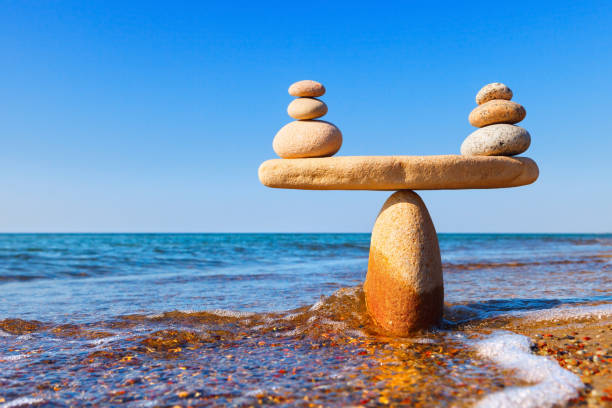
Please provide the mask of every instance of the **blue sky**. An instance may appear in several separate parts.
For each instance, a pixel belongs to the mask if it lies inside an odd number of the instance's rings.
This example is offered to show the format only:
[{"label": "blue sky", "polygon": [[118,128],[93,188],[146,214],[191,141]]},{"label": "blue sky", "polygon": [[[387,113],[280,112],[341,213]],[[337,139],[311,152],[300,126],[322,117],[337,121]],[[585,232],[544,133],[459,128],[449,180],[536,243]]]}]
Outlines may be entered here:
[{"label": "blue sky", "polygon": [[344,142],[340,155],[437,154],[457,153],[464,138],[475,129],[466,121],[478,89],[489,82],[503,81],[514,90],[514,100],[526,106],[527,118],[521,123],[532,135],[532,147],[525,153],[540,165],[540,178],[534,185],[511,189],[421,192],[439,232],[612,232],[612,2],[395,2],[150,2],[28,2],[0,1],[0,232],[206,231],[370,231],[378,211],[390,193],[273,190],[261,186],[256,175],[259,163],[275,156],[271,146],[276,131],[291,120],[286,114],[288,85],[297,80],[314,79],[326,84],[327,119],[343,130]]}]

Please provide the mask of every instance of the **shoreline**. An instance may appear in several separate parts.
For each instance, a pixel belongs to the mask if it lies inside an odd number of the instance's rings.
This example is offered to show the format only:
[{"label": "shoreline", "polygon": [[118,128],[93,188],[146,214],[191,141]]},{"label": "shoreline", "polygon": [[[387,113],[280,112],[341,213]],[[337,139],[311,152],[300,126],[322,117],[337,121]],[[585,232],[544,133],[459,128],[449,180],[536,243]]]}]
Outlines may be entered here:
[{"label": "shoreline", "polygon": [[[532,343],[532,353],[539,356],[544,356],[555,361],[564,369],[578,376],[584,385],[578,396],[570,400],[567,406],[572,407],[586,406],[591,407],[606,407],[612,405],[612,314],[608,313],[599,314],[579,313],[575,316],[571,316],[572,312],[580,312],[586,308],[598,305],[581,305],[573,308],[552,309],[543,312],[533,312],[517,319],[513,319],[498,329],[507,330],[528,337]],[[599,305],[610,305],[608,302]]]}]

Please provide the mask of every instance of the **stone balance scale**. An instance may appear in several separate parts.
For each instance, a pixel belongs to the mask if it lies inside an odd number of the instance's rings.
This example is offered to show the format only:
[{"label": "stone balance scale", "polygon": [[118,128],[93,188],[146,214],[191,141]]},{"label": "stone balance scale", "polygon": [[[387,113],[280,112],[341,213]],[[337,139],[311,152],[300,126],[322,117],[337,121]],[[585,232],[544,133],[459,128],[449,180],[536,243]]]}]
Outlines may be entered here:
[{"label": "stone balance scale", "polygon": [[289,93],[297,98],[288,107],[288,114],[297,120],[284,126],[274,138],[273,149],[282,158],[265,161],[259,168],[259,180],[266,186],[274,188],[317,190],[378,190],[395,191],[384,204],[375,222],[372,232],[367,275],[364,288],[367,311],[382,334],[405,336],[415,331],[430,328],[441,322],[444,296],[442,265],[436,231],[424,202],[413,190],[464,189],[481,189],[515,187],[534,183],[540,172],[535,162],[527,157],[509,157],[524,152],[529,147],[531,139],[527,130],[515,125],[527,115],[523,106],[511,101],[512,92],[505,84],[495,83],[484,86],[476,96],[477,106],[469,116],[470,123],[479,128],[465,139],[461,147],[461,155],[413,156],[358,156],[330,157],[338,151],[342,143],[342,134],[334,124],[315,119],[327,114],[327,104],[316,98],[325,94],[325,87],[318,82],[306,80],[295,83],[289,88]]}]

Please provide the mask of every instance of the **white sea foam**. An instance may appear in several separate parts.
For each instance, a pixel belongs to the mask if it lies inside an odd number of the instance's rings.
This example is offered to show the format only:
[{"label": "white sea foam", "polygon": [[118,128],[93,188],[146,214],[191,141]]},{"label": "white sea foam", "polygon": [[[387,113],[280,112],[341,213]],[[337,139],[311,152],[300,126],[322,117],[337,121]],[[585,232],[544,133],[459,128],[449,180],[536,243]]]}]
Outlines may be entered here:
[{"label": "white sea foam", "polygon": [[132,407],[145,408],[158,406],[160,405],[159,401],[155,400],[140,400],[138,401],[134,401],[130,403],[127,404],[128,407]]},{"label": "white sea foam", "polygon": [[358,295],[362,289],[362,286],[358,285],[360,286],[342,288],[337,290],[334,294],[336,296],[347,296],[358,297]]},{"label": "white sea foam", "polygon": [[[221,309],[214,309],[212,310],[208,310],[205,312],[212,314],[222,317],[230,317],[239,318],[250,317],[256,314],[252,312],[244,312],[236,311]],[[148,318],[159,318],[164,317],[165,313],[156,313],[147,315]],[[199,310],[191,309],[180,310],[181,313],[191,314],[200,312]]]},{"label": "white sea foam", "polygon": [[266,391],[264,389],[260,388],[256,388],[251,390],[250,390],[243,393],[243,395],[248,396],[252,396],[265,395],[266,393]]},{"label": "white sea foam", "polygon": [[266,323],[270,324],[274,324],[276,323],[276,319],[273,318],[268,316],[264,316],[262,319],[263,322]]},{"label": "white sea foam", "polygon": [[256,314],[252,312],[246,312],[234,311],[222,309],[214,309],[207,312],[221,317],[230,317],[239,318],[250,317]]},{"label": "white sea foam", "polygon": [[411,343],[424,344],[433,344],[437,343],[437,341],[433,339],[427,338],[417,338],[409,340]]},{"label": "white sea foam", "polygon": [[588,318],[590,317],[600,319],[607,317],[612,316],[612,304],[601,304],[603,305],[583,306],[566,306],[553,309],[524,312],[517,312],[512,314],[519,316],[524,316],[527,320],[534,321],[554,321],[574,319]]},{"label": "white sea foam", "polygon": [[97,346],[102,345],[120,339],[124,336],[116,335],[114,336],[90,340],[89,343]]},{"label": "white sea foam", "polygon": [[4,331],[0,330],[0,337],[9,337],[13,336],[11,334]]},{"label": "white sea foam", "polygon": [[508,316],[523,318],[533,321],[558,321],[562,320],[586,318],[592,317],[601,319],[602,318],[612,316],[612,303],[597,305],[567,305],[549,309],[541,310],[515,310],[511,311],[491,310],[485,311],[465,305],[454,305],[447,307],[445,313],[451,321],[460,322],[465,322],[490,318]]},{"label": "white sea foam", "polygon": [[12,355],[4,356],[0,356],[0,361],[17,361],[23,359],[27,357],[27,355],[23,354],[20,354],[16,355]]},{"label": "white sea foam", "polygon": [[337,330],[341,330],[346,328],[346,323],[342,322],[340,322],[325,318],[321,318],[323,319],[320,319],[320,323],[324,325],[330,326]]},{"label": "white sea foam", "polygon": [[324,301],[323,300],[319,300],[314,304],[313,305],[309,310],[310,311],[315,311],[319,309],[324,305]]},{"label": "white sea foam", "polygon": [[553,360],[547,357],[531,354],[531,341],[525,336],[507,332],[500,332],[474,344],[475,348],[480,355],[493,361],[505,369],[513,370],[516,376],[520,379],[535,384],[530,386],[518,387],[510,387],[502,391],[488,395],[477,403],[476,407],[481,408],[493,407],[498,408],[506,408],[520,407],[524,408],[547,407],[564,404],[570,399],[578,396],[579,391],[584,386],[579,377],[569,371],[562,368]]},{"label": "white sea foam", "polygon": [[303,333],[305,329],[301,328],[296,328],[294,329],[289,331],[278,333],[277,336],[290,337],[296,336]]},{"label": "white sea foam", "polygon": [[322,317],[316,316],[312,316],[307,320],[307,324],[312,324],[316,322],[322,325],[330,326],[336,330],[342,330],[346,328],[346,323],[337,321]]},{"label": "white sea foam", "polygon": [[30,405],[39,404],[45,401],[46,400],[39,398],[25,397],[21,397],[5,403],[1,404],[0,403],[0,408],[9,408],[18,407],[26,405]]},{"label": "white sea foam", "polygon": [[365,332],[361,330],[356,330],[350,329],[344,331],[344,334],[354,337],[366,337],[366,333]]}]

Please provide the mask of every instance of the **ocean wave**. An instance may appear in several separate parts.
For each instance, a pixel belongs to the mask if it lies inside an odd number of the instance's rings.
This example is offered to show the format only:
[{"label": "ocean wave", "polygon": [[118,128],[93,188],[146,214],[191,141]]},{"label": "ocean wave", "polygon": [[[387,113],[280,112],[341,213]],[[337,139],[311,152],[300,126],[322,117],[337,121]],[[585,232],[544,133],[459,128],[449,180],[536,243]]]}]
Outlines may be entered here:
[{"label": "ocean wave", "polygon": [[0,408],[13,408],[23,406],[39,404],[40,404],[46,401],[45,400],[41,398],[24,397],[20,397],[18,398],[8,402],[1,404],[0,403]]},{"label": "ocean wave", "polygon": [[568,306],[547,310],[523,312],[513,312],[512,315],[525,317],[528,321],[557,321],[577,319],[592,318],[603,319],[601,318],[612,316],[612,304],[602,304],[600,305]]},{"label": "ocean wave", "polygon": [[220,309],[213,309],[215,310],[210,310],[207,312],[221,317],[227,317],[240,318],[249,317],[255,315],[255,313],[251,312],[245,312],[235,311]]},{"label": "ocean wave", "polygon": [[92,339],[87,342],[95,346],[99,346],[119,340],[123,338],[123,336],[119,335],[113,335],[115,336],[111,336],[102,338]]},{"label": "ocean wave", "polygon": [[609,261],[606,256],[602,254],[601,256],[596,255],[594,256],[583,257],[579,259],[566,259],[556,260],[552,259],[544,261],[517,261],[495,262],[471,262],[453,263],[447,262],[443,264],[444,271],[451,270],[471,270],[486,269],[509,268],[515,268],[539,266],[568,265],[573,265],[597,263],[608,263]]},{"label": "ocean wave", "polygon": [[51,278],[43,275],[0,275],[0,283],[9,282],[20,282],[35,280],[40,279]]},{"label": "ocean wave", "polygon": [[341,242],[339,243],[329,242],[317,243],[313,243],[295,242],[290,244],[293,249],[297,249],[314,252],[323,251],[354,249],[360,251],[369,251],[369,242],[366,244]]},{"label": "ocean wave", "polygon": [[0,362],[13,361],[17,361],[23,359],[27,357],[27,355],[23,354],[19,354],[17,355],[12,355],[4,356],[0,356]]},{"label": "ocean wave", "polygon": [[477,303],[459,304],[446,304],[444,311],[445,326],[452,328],[463,324],[476,322],[494,318],[511,317],[526,318],[532,320],[565,320],[575,318],[600,317],[607,316],[612,313],[612,303],[597,305],[585,305],[586,303],[601,302],[612,302],[612,296],[605,295],[585,298],[551,299],[498,299],[485,301]]}]

